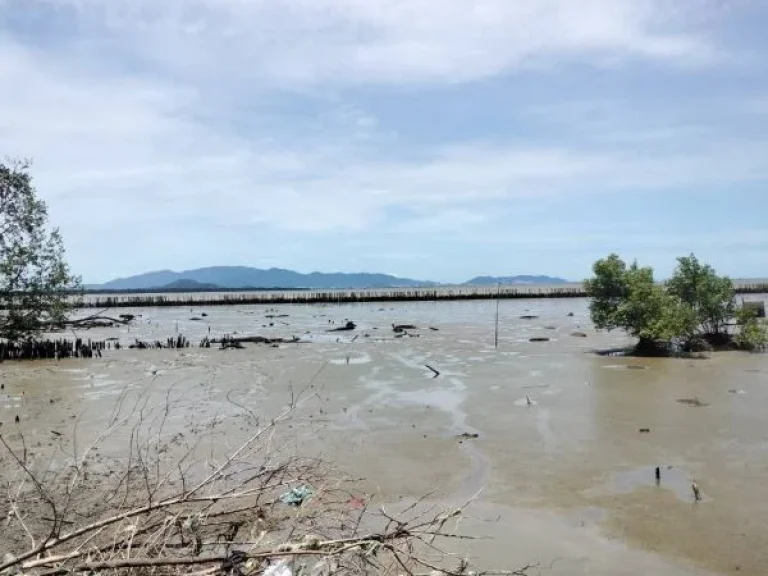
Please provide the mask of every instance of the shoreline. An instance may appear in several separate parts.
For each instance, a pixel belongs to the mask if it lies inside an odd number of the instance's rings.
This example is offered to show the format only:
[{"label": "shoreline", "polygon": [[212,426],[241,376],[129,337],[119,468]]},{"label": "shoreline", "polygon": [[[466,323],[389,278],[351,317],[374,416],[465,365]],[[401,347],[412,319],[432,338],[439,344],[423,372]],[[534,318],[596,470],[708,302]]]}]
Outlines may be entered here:
[{"label": "shoreline", "polygon": [[[416,302],[529,299],[571,299],[586,298],[587,294],[580,282],[560,285],[521,285],[372,289],[346,290],[248,290],[152,291],[100,291],[86,292],[78,308],[161,307],[251,305],[324,304]],[[741,295],[768,293],[768,283],[735,283],[735,293]]]}]

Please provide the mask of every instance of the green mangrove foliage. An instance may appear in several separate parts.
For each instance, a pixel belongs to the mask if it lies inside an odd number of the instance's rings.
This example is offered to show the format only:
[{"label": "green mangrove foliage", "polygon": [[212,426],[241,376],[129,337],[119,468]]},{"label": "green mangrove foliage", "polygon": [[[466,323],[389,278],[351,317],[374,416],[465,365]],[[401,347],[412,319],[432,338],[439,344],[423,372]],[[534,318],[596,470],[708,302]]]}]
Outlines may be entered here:
[{"label": "green mangrove foliage", "polygon": [[10,341],[16,341],[35,337],[45,326],[60,322],[71,306],[67,291],[79,285],[79,280],[72,275],[64,258],[64,246],[58,229],[48,229],[48,215],[46,203],[39,199],[33,186],[28,163],[18,162],[7,164],[0,162],[0,337]]},{"label": "green mangrove foliage", "polygon": [[[638,339],[637,350],[645,352],[669,350],[672,344],[686,350],[698,350],[716,346],[733,345],[740,348],[752,350],[763,348],[768,340],[768,331],[751,310],[746,314],[736,307],[733,282],[727,277],[718,275],[711,266],[702,264],[694,255],[678,258],[678,264],[670,280],[665,283],[655,282],[652,268],[639,266],[636,262],[628,265],[615,253],[593,264],[593,277],[584,282],[585,290],[591,299],[590,310],[591,319],[597,328],[609,330],[621,329]],[[737,327],[735,338],[727,329],[735,319]]]}]

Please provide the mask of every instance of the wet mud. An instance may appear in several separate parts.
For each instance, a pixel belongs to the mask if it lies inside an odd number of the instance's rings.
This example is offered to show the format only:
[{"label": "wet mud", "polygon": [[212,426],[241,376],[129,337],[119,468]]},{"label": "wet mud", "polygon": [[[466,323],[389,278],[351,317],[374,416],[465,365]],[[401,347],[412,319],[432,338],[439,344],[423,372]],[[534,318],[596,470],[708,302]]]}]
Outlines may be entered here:
[{"label": "wet mud", "polygon": [[[243,409],[259,416],[279,413],[291,395],[303,390],[310,398],[296,415],[295,436],[280,439],[306,454],[322,456],[363,480],[364,489],[393,507],[429,493],[431,500],[449,504],[475,500],[461,529],[490,538],[456,544],[462,552],[478,558],[481,567],[538,564],[546,574],[768,574],[767,428],[763,420],[768,398],[768,356],[724,351],[699,360],[600,356],[594,351],[625,347],[631,343],[621,335],[595,332],[588,321],[586,302],[579,300],[501,301],[498,346],[494,347],[495,302],[466,302],[293,306],[238,306],[209,309],[123,309],[139,318],[130,326],[86,330],[77,336],[95,339],[116,338],[126,345],[137,340],[162,341],[182,334],[191,340],[255,335],[295,342],[270,345],[247,343],[236,349],[105,350],[101,359],[22,362],[0,364],[0,432],[11,442],[23,435],[30,451],[71,445],[74,429],[81,444],[101,434],[118,409],[140,401],[152,406],[171,398],[176,408],[165,431],[181,434],[216,419],[221,445],[235,445],[244,433]],[[117,437],[102,449],[118,458],[126,439]],[[355,329],[331,333],[327,330],[345,325],[349,318]],[[391,326],[413,324],[404,337]],[[690,487],[695,481],[703,497],[697,502]]]}]

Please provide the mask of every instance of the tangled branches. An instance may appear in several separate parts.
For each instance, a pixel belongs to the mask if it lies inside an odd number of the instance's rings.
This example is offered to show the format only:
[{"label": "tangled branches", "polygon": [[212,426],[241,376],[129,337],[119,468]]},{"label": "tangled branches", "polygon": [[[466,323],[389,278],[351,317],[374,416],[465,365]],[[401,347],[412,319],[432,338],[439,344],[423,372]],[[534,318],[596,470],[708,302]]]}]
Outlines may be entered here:
[{"label": "tangled branches", "polygon": [[[195,432],[171,431],[175,407],[168,392],[165,401],[152,408],[138,404],[124,414],[121,404],[110,419],[109,428],[81,453],[75,436],[46,455],[31,455],[22,435],[19,446],[0,435],[3,490],[0,494],[0,508],[9,510],[2,529],[8,553],[0,562],[0,574],[61,575],[69,573],[233,575],[249,575],[416,574],[434,571],[456,576],[470,574],[467,561],[454,558],[437,546],[446,539],[461,538],[453,529],[464,508],[437,514],[431,506],[421,510],[417,502],[394,516],[383,507],[375,512],[368,497],[355,492],[355,483],[319,460],[286,452],[282,431],[304,399],[301,394],[276,418],[266,421],[249,409],[240,415],[250,424],[250,437],[230,448],[220,422],[213,421]],[[500,573],[524,575],[527,569]]]}]

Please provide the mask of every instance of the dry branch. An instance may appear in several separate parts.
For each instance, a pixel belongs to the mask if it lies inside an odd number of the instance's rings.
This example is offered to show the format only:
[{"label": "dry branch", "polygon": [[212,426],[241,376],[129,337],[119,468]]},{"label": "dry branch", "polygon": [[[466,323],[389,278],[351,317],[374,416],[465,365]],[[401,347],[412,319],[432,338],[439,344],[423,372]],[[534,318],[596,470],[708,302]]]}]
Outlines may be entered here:
[{"label": "dry branch", "polygon": [[[236,417],[253,426],[251,434],[236,448],[202,455],[202,446],[217,433],[218,419],[204,424],[181,441],[178,434],[165,434],[169,417],[177,407],[169,389],[163,402],[151,407],[146,396],[139,395],[132,410],[120,417],[126,398],[122,395],[105,431],[79,455],[74,440],[69,462],[58,461],[56,453],[27,462],[5,438],[0,443],[11,464],[0,476],[9,489],[0,495],[0,508],[9,508],[7,548],[11,554],[0,562],[0,574],[22,573],[34,576],[56,576],[69,573],[152,574],[158,576],[187,574],[192,566],[200,566],[199,576],[227,573],[245,576],[263,571],[268,564],[283,561],[309,575],[415,574],[427,567],[451,576],[468,575],[469,566],[437,548],[436,542],[460,538],[449,526],[460,518],[464,507],[443,514],[430,505],[423,509],[426,498],[397,515],[372,510],[369,497],[359,497],[353,481],[333,471],[326,463],[287,452],[288,443],[281,440],[282,426],[291,419],[293,435],[298,420],[291,418],[311,396],[299,392],[281,414],[271,419],[248,409],[239,410]],[[128,436],[127,453],[108,459],[97,449],[121,430]],[[306,499],[295,507],[284,503],[285,492],[300,488]],[[497,573],[509,576],[524,575],[525,571]],[[362,509],[353,503],[364,502]]]}]

